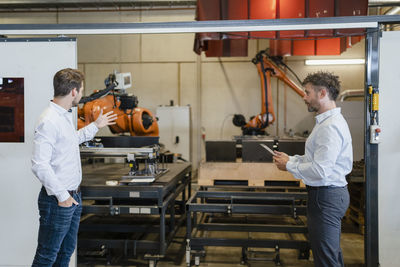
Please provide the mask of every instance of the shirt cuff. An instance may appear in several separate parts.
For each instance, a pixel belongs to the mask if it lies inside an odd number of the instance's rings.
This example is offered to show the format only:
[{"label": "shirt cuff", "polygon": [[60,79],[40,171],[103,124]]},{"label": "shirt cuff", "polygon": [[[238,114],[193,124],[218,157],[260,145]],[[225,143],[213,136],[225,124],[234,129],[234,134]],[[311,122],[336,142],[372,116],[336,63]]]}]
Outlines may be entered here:
[{"label": "shirt cuff", "polygon": [[56,197],[60,203],[61,202],[66,201],[71,195],[67,192],[69,191],[64,191],[63,193],[56,195]]},{"label": "shirt cuff", "polygon": [[293,174],[294,171],[296,167],[296,163],[290,158],[294,158],[293,157],[289,157],[289,161],[286,163],[286,167],[287,171],[288,171]]},{"label": "shirt cuff", "polygon": [[89,129],[92,131],[96,131],[96,132],[100,129],[96,126],[95,122],[90,123],[88,126],[92,128]]},{"label": "shirt cuff", "polygon": [[294,156],[289,156],[289,161],[293,162],[297,161],[296,157]]}]

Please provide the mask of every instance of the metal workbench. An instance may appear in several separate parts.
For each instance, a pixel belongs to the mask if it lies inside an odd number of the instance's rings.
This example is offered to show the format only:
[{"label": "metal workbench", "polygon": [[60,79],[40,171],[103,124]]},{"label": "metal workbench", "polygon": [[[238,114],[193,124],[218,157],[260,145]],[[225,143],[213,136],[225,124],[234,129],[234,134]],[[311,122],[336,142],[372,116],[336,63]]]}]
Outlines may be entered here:
[{"label": "metal workbench", "polygon": [[83,167],[83,180],[81,186],[83,205],[82,219],[79,231],[78,244],[78,257],[79,251],[98,250],[110,257],[109,252],[115,249],[123,250],[124,257],[136,257],[139,253],[145,255],[145,259],[149,261],[149,265],[154,266],[159,258],[163,258],[168,247],[180,226],[185,220],[185,205],[187,198],[190,198],[191,182],[191,165],[187,163],[166,164],[168,171],[151,183],[110,186],[106,185],[106,181],[117,180],[129,172],[129,167],[125,164],[104,164],[88,165]]},{"label": "metal workbench", "polygon": [[[200,256],[205,254],[204,246],[213,246],[242,247],[241,263],[245,264],[250,258],[250,248],[275,248],[272,259],[278,266],[280,262],[279,250],[283,248],[298,249],[300,259],[309,259],[310,245],[306,237],[307,227],[300,216],[306,215],[306,204],[307,194],[304,188],[276,187],[247,187],[233,186],[229,187],[213,186],[203,186],[187,201],[187,233],[186,260],[187,266],[191,265],[191,257],[194,253],[194,262],[197,267],[200,262]],[[253,238],[230,238],[220,237],[226,231],[237,232],[260,233],[276,233],[299,234],[304,237],[299,239]],[[218,237],[213,236],[212,232],[220,232]],[[267,220],[272,218],[275,223],[269,224]],[[240,216],[245,218],[240,222]],[[257,261],[261,258],[252,258]],[[251,221],[249,216],[254,216]],[[286,223],[281,223],[286,219]]]}]

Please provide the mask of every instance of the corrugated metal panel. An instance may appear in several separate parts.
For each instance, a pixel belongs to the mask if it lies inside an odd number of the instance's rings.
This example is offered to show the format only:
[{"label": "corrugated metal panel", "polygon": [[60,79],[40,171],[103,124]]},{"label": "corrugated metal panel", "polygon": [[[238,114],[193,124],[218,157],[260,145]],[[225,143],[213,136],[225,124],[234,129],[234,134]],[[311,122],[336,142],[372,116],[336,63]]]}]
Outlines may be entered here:
[{"label": "corrugated metal panel", "polygon": [[[249,18],[252,19],[276,19],[276,0],[249,0]],[[265,31],[261,32],[250,32],[250,37],[265,38],[275,38],[276,36],[276,32],[272,31]]]}]

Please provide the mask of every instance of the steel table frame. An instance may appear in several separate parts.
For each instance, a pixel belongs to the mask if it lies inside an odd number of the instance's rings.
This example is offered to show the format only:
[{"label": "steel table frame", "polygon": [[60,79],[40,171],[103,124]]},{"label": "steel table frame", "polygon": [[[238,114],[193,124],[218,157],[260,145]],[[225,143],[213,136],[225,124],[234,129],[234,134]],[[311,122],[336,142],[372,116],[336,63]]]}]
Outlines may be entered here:
[{"label": "steel table frame", "polygon": [[[298,249],[300,252],[299,258],[308,259],[310,248],[309,241],[299,240],[250,239],[196,237],[197,231],[224,231],[247,232],[291,233],[308,234],[307,228],[300,220],[301,225],[278,225],[231,223],[210,223],[205,220],[204,214],[212,214],[216,213],[232,215],[239,214],[251,215],[256,214],[282,215],[291,216],[298,220],[298,215],[306,215],[306,204],[307,194],[304,189],[295,189],[288,187],[277,188],[275,187],[231,187],[207,186],[201,188],[191,196],[186,205],[187,227],[186,263],[189,267],[191,263],[191,254],[196,254],[195,264],[199,265],[198,255],[204,250],[204,246],[217,246],[242,247],[242,262],[246,260],[245,250],[250,247],[253,248],[275,248],[278,253],[280,248],[285,248]],[[234,188],[252,190],[256,188],[266,190],[265,192],[243,191],[232,190]],[[270,190],[278,190],[282,189],[289,192],[271,192]],[[267,203],[272,202],[281,202],[281,205]],[[197,213],[201,213],[202,217],[198,219]],[[229,190],[221,190],[222,187]],[[276,258],[279,260],[279,252]]]},{"label": "steel table frame", "polygon": [[[138,251],[144,251],[146,254],[145,258],[151,261],[155,261],[165,256],[166,250],[176,233],[179,227],[185,221],[185,202],[191,195],[191,164],[169,164],[170,171],[151,184],[133,185],[108,186],[101,184],[97,181],[93,184],[89,183],[90,177],[81,185],[82,196],[83,200],[94,200],[96,204],[83,204],[83,214],[111,215],[112,216],[122,215],[131,214],[144,217],[151,215],[159,216],[159,225],[129,225],[107,224],[87,224],[83,221],[80,227],[80,233],[101,231],[106,232],[140,233],[137,239],[89,238],[79,238],[78,243],[78,248],[100,248],[103,244],[108,248],[118,248],[123,249],[125,255],[132,251],[135,257]],[[146,233],[159,233],[159,240],[150,240],[142,239]],[[175,204],[179,205],[180,216],[176,221]],[[133,202],[126,204],[119,204],[117,200],[127,200]],[[166,218],[169,214],[169,225],[166,225]],[[105,202],[108,204],[98,204],[99,201]],[[177,200],[179,195],[183,196],[181,200]],[[104,174],[99,174],[99,176],[104,176]]]}]

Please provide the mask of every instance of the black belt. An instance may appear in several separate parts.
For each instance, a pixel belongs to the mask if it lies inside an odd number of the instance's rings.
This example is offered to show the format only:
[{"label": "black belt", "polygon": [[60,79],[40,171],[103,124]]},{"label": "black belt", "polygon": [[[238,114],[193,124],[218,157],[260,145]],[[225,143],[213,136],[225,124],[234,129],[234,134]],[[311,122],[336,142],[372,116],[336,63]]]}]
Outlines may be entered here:
[{"label": "black belt", "polygon": [[346,188],[347,186],[347,185],[342,187],[338,186],[312,186],[306,185],[306,187],[308,190],[312,190],[327,189],[342,188]]},{"label": "black belt", "polygon": [[72,197],[74,193],[79,193],[80,191],[80,186],[77,186],[79,187],[75,190],[68,190],[68,192]]}]

